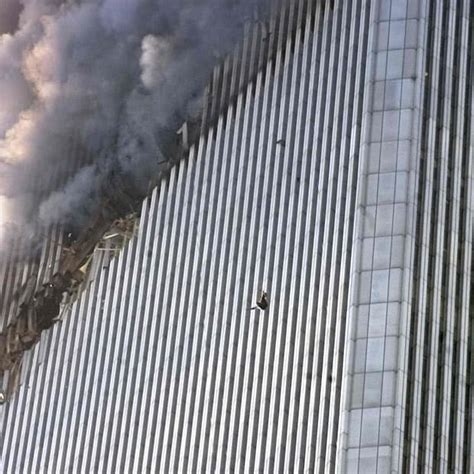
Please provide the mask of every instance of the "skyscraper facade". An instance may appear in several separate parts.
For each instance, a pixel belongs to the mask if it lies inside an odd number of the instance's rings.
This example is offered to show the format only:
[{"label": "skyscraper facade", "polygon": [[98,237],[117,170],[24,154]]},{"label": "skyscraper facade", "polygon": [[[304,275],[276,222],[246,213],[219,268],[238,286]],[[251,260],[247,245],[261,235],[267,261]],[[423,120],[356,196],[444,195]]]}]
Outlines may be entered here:
[{"label": "skyscraper facade", "polygon": [[83,291],[60,324],[56,324],[24,358],[20,385],[10,400],[1,407],[3,472],[161,472],[342,472],[347,473],[472,472],[474,468],[473,420],[473,333],[474,303],[473,254],[474,210],[473,45],[474,5],[471,0],[295,0],[275,11],[270,21],[250,24],[243,44],[213,73],[198,138],[185,144],[188,152],[144,201],[130,241],[119,251],[97,247]]}]

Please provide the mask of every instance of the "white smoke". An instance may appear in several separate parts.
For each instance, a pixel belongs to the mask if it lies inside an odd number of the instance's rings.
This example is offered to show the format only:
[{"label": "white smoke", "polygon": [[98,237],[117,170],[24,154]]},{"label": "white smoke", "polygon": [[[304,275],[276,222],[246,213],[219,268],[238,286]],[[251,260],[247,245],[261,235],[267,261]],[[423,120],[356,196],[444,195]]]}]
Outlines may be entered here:
[{"label": "white smoke", "polygon": [[[194,109],[214,65],[232,49],[241,36],[244,23],[265,0],[141,0],[22,0],[23,8],[18,25],[9,24],[3,31],[16,28],[13,33],[0,35],[0,196],[7,200],[9,227],[23,231],[32,223],[43,226],[59,222],[70,224],[87,218],[97,204],[98,193],[103,181],[115,170],[128,178],[133,189],[144,190],[149,178],[159,171],[157,163],[165,159],[163,137],[182,123],[190,109]],[[71,174],[72,165],[79,155],[87,160]]]}]

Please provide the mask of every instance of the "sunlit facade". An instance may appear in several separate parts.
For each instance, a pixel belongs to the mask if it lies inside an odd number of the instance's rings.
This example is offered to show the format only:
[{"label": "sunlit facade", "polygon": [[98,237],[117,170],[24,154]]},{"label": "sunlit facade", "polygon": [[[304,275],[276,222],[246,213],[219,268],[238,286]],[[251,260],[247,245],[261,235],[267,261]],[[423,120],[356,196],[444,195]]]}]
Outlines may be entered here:
[{"label": "sunlit facade", "polygon": [[198,139],[189,143],[189,152],[144,201],[133,239],[119,252],[96,249],[88,285],[61,324],[55,325],[25,357],[20,387],[14,397],[0,408],[3,435],[1,451],[2,472],[188,473],[195,472],[335,472],[340,473],[473,472],[474,466],[472,385],[474,176],[473,77],[473,5],[471,0],[296,0],[266,23],[251,24],[243,46],[213,73]]}]

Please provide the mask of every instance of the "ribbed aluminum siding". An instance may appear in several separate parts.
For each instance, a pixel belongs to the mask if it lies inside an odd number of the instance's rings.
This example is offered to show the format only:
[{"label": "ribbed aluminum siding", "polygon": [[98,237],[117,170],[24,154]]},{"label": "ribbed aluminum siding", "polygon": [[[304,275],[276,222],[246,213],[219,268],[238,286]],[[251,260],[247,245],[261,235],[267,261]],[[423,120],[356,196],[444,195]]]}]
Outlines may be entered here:
[{"label": "ribbed aluminum siding", "polygon": [[[199,141],[144,203],[134,239],[115,259],[106,252],[96,252],[92,282],[63,323],[54,327],[26,358],[22,385],[13,400],[1,409],[3,433],[1,452],[4,472],[258,472],[402,472],[403,462],[414,472],[418,463],[429,473],[435,461],[441,473],[450,465],[457,473],[469,466],[472,423],[470,341],[472,306],[469,314],[472,256],[473,169],[472,111],[467,32],[473,26],[468,0],[443,1],[435,18],[432,12],[438,2],[385,0],[321,1],[298,2],[272,22],[269,33],[263,24],[245,39],[241,61],[229,61],[215,72],[207,122]],[[455,155],[450,189],[456,203],[446,215],[462,232],[445,257],[438,256],[436,274],[447,257],[462,272],[448,277],[450,292],[462,287],[462,297],[445,318],[446,335],[458,334],[455,365],[450,349],[440,353],[423,342],[428,312],[410,314],[415,298],[428,292],[425,262],[431,247],[444,238],[440,229],[437,237],[416,228],[418,214],[425,230],[431,223],[429,198],[419,201],[417,193],[433,194],[432,171],[437,154],[420,148],[422,124],[438,134],[436,123],[421,118],[428,110],[421,99],[428,88],[437,88],[439,73],[424,74],[430,27],[455,26],[462,36],[446,36],[452,50],[454,37],[461,38],[457,85],[442,84],[456,95],[458,109],[452,112],[465,134],[446,133],[463,151]],[[391,69],[397,69],[398,54],[390,49],[414,62],[412,95],[395,107],[390,106]],[[376,250],[376,218],[403,205],[403,233],[389,233],[388,268]],[[436,407],[436,378],[426,378],[421,362],[427,356],[434,371],[441,356],[444,393],[452,393],[451,379],[457,387],[441,409]],[[384,112],[392,111],[415,124],[404,138],[397,129],[394,140],[388,140]],[[396,303],[372,290],[388,273],[401,282]],[[405,195],[394,194],[388,203],[380,198],[390,172],[396,176],[388,192],[407,177]],[[391,155],[381,153],[383,142],[396,142],[396,170],[384,169]],[[402,46],[392,46],[383,28],[404,28]],[[268,311],[250,311],[262,289],[270,294]],[[439,411],[442,423],[419,439],[416,429],[433,424]],[[403,162],[404,141],[409,141],[410,156],[406,169],[397,167]],[[430,335],[430,345],[439,342],[439,323]],[[383,303],[386,325],[373,316]],[[437,164],[446,182],[448,158]],[[409,20],[416,22],[416,36],[407,36]],[[256,68],[273,48],[276,57]],[[389,322],[389,307],[395,310],[395,325]],[[442,454],[452,445],[458,446],[451,456]],[[441,427],[455,419],[451,432]],[[410,321],[422,326],[413,334]],[[424,406],[420,393],[428,393]],[[406,418],[407,398],[412,401]],[[428,315],[435,322],[439,312]],[[370,266],[364,257],[368,247]]]},{"label": "ribbed aluminum siding", "polygon": [[473,85],[474,65],[474,2],[444,0],[437,2],[428,2],[426,6],[426,51],[423,120],[420,129],[421,158],[417,175],[418,206],[416,220],[417,241],[415,250],[413,292],[409,350],[407,350],[408,386],[404,442],[404,470],[415,473],[418,466],[423,466],[426,472],[472,472],[474,468],[474,454],[472,432],[472,403],[474,295],[473,265],[474,195],[473,177],[474,167]]},{"label": "ribbed aluminum siding", "polygon": [[347,472],[472,472],[472,319],[474,305],[472,299],[473,200],[472,55],[473,2],[460,0],[424,1],[382,0],[373,4],[369,25],[368,77],[362,136],[361,162],[355,219],[355,239],[349,301],[349,322],[343,385],[343,429],[338,447],[339,459]]},{"label": "ribbed aluminum siding", "polygon": [[[217,123],[144,204],[137,238],[98,275],[66,321],[52,330],[34,351],[20,391],[4,412],[5,441],[2,446],[6,472],[185,472],[235,469],[244,473],[260,469],[271,471],[334,464],[339,415],[340,391],[352,227],[362,91],[368,10],[359,2],[339,4],[334,10],[320,2],[299,3],[272,22],[271,31],[281,44],[276,55],[219,118]],[[269,293],[270,307],[266,312],[250,311],[262,289]],[[260,32],[247,38],[242,54],[251,57],[256,51]],[[294,35],[285,35],[298,14],[302,20]]]}]

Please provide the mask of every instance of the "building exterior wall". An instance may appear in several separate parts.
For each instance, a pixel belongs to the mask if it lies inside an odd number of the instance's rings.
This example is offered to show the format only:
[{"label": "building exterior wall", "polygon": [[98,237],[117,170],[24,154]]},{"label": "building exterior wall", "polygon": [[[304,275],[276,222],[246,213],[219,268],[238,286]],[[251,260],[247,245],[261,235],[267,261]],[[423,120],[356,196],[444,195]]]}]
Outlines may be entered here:
[{"label": "building exterior wall", "polygon": [[472,414],[471,368],[472,360],[472,279],[473,215],[472,48],[473,2],[386,1],[372,2],[369,36],[368,64],[373,68],[368,75],[356,216],[355,245],[349,313],[351,324],[343,393],[346,398],[342,438],[338,446],[343,467],[350,472],[471,472],[472,438],[469,425]]},{"label": "building exterior wall", "polygon": [[421,157],[417,176],[419,201],[417,211],[417,235],[413,265],[412,308],[410,333],[411,339],[407,357],[407,381],[405,434],[405,467],[423,465],[427,471],[466,472],[472,471],[472,436],[468,436],[469,429],[467,421],[472,415],[472,344],[473,292],[472,269],[473,231],[473,136],[472,117],[473,113],[472,78],[473,26],[474,6],[472,2],[443,2],[439,4],[428,3],[426,81],[424,88],[423,119],[420,134]]},{"label": "building exterior wall", "polygon": [[[62,323],[54,326],[25,358],[20,391],[1,409],[3,472],[364,472],[470,472],[472,459],[472,258],[474,211],[472,96],[472,3],[468,0],[356,0],[350,1],[296,1],[268,24],[250,28],[238,60],[228,60],[214,73],[207,116],[211,118],[185,160],[178,163],[144,203],[134,238],[119,254],[96,250],[89,285]],[[252,310],[262,290],[268,293],[269,307],[266,311]]]},{"label": "building exterior wall", "polygon": [[403,387],[407,383],[403,357],[408,339],[407,328],[410,312],[413,250],[416,238],[415,219],[417,206],[416,179],[420,153],[419,134],[422,90],[424,86],[425,31],[427,2],[411,2],[381,1],[372,8],[368,30],[370,48],[367,57],[369,71],[367,75],[361,150],[361,161],[356,212],[355,249],[352,270],[352,289],[349,306],[349,317],[351,324],[346,377],[346,399],[347,433],[338,447],[348,450],[344,453],[347,472],[400,472],[400,434],[403,430]]}]

